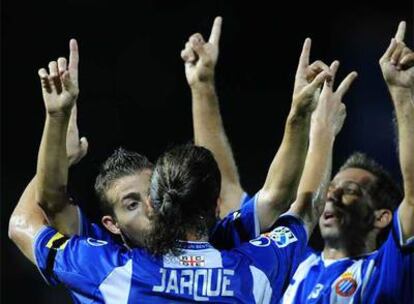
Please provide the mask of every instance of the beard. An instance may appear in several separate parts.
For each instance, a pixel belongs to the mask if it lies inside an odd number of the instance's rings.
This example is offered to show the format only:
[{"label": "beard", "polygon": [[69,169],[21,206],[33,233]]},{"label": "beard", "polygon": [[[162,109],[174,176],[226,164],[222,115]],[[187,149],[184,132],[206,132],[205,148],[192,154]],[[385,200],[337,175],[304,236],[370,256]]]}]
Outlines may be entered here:
[{"label": "beard", "polygon": [[374,222],[374,211],[370,208],[358,203],[345,207],[335,207],[335,221],[330,225],[324,225],[320,222],[321,235],[324,240],[326,245],[333,248],[344,248],[352,255],[356,255],[362,252],[366,246],[366,243],[369,232],[374,228],[373,224]]}]

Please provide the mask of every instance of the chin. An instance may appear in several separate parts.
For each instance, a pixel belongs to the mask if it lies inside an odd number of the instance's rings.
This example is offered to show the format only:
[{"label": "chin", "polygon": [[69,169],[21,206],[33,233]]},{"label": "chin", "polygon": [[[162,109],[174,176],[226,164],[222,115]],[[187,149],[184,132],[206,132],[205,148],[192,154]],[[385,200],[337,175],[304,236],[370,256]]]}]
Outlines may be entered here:
[{"label": "chin", "polygon": [[330,228],[325,228],[321,229],[321,235],[324,240],[328,240],[328,239],[332,240],[340,238],[340,234],[337,228],[335,227],[328,227]]},{"label": "chin", "polygon": [[144,247],[145,245],[145,243],[143,239],[130,239],[133,244],[134,247]]}]

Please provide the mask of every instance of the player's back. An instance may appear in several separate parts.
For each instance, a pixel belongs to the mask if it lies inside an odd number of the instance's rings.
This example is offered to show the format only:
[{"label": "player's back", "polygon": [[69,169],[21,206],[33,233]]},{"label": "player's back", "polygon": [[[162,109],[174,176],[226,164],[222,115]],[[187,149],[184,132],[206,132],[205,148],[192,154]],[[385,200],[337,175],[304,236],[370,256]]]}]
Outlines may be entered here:
[{"label": "player's back", "polygon": [[[132,299],[140,299],[138,303],[164,303],[191,301],[208,301],[216,303],[256,303],[257,292],[253,285],[270,281],[262,271],[254,267],[248,257],[238,251],[219,251],[213,248],[209,243],[199,242],[181,242],[181,253],[177,256],[170,254],[157,258],[152,256],[143,249],[134,251],[132,262],[132,274],[130,291],[128,303],[137,303]],[[261,281],[257,281],[259,271],[263,274],[259,277]],[[128,289],[125,285],[122,289]],[[265,292],[264,288],[261,292]]]},{"label": "player's back", "polygon": [[76,303],[164,303],[206,301],[217,303],[276,303],[281,296],[283,287],[287,285],[306,246],[306,232],[301,222],[293,217],[288,216],[279,221],[281,225],[269,234],[243,244],[236,248],[228,251],[219,251],[206,242],[180,242],[180,254],[176,256],[170,254],[156,258],[144,249],[138,248],[130,250],[114,242],[98,240],[85,237],[66,238],[50,227],[45,228],[38,236],[35,244],[37,264],[48,281],[52,283],[62,283],[69,288]]}]

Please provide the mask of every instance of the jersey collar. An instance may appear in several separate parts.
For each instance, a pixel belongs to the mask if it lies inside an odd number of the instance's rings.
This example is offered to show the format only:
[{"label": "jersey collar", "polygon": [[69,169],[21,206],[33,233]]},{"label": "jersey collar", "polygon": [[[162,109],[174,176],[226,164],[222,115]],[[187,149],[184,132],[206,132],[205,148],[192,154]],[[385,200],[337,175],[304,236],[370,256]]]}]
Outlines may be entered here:
[{"label": "jersey collar", "polygon": [[199,250],[213,248],[211,244],[207,242],[189,241],[178,241],[177,247],[182,249]]}]

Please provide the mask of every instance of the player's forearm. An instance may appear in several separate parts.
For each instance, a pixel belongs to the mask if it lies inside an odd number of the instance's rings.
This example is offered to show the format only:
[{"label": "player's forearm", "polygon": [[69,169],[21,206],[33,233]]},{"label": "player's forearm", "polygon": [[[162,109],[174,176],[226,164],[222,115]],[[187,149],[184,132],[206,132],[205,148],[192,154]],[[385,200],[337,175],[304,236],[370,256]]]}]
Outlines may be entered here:
[{"label": "player's forearm", "polygon": [[401,227],[403,240],[406,240],[414,236],[414,154],[414,95],[411,90],[403,89],[392,89],[391,87],[390,91],[394,105],[397,118],[398,130],[399,156],[404,188],[404,198],[399,208],[399,216]]},{"label": "player's forearm", "polygon": [[298,190],[298,194],[308,192],[316,193],[319,187],[325,176],[326,169],[329,167],[329,159],[328,155],[330,155],[333,147],[334,137],[331,132],[320,131],[318,134],[324,134],[313,137],[310,142],[308,153],[306,159],[302,177],[299,184]]},{"label": "player's forearm", "polygon": [[300,217],[304,222],[309,235],[310,235],[317,223],[317,220],[322,209],[330,177],[332,160],[332,151],[334,139],[333,133],[325,130],[321,130],[312,134],[302,176],[298,187],[297,196],[289,211]]},{"label": "player's forearm", "polygon": [[53,214],[61,210],[64,206],[66,202],[66,190],[68,174],[68,162],[66,154],[66,135],[69,119],[69,115],[63,114],[61,115],[47,115],[39,151],[37,166],[36,200],[47,214]]},{"label": "player's forearm", "polygon": [[300,177],[301,176],[305,160],[308,142],[308,137],[310,121],[310,117],[297,115],[291,111],[287,120],[283,139],[278,151],[269,169],[265,183],[261,191],[261,197],[267,196],[267,200],[273,207],[281,210],[286,209],[290,202],[295,196]]},{"label": "player's forearm", "polygon": [[408,90],[404,91],[393,92],[392,97],[397,118],[399,146],[399,155],[400,163],[403,179],[405,200],[410,204],[414,204],[414,94]]},{"label": "player's forearm", "polygon": [[217,161],[222,175],[222,187],[221,193],[223,214],[230,210],[238,208],[239,201],[243,192],[240,184],[238,172],[230,144],[226,135],[221,117],[218,99],[213,82],[211,81],[192,87],[192,97],[193,123],[195,144],[203,146],[211,150]]}]

